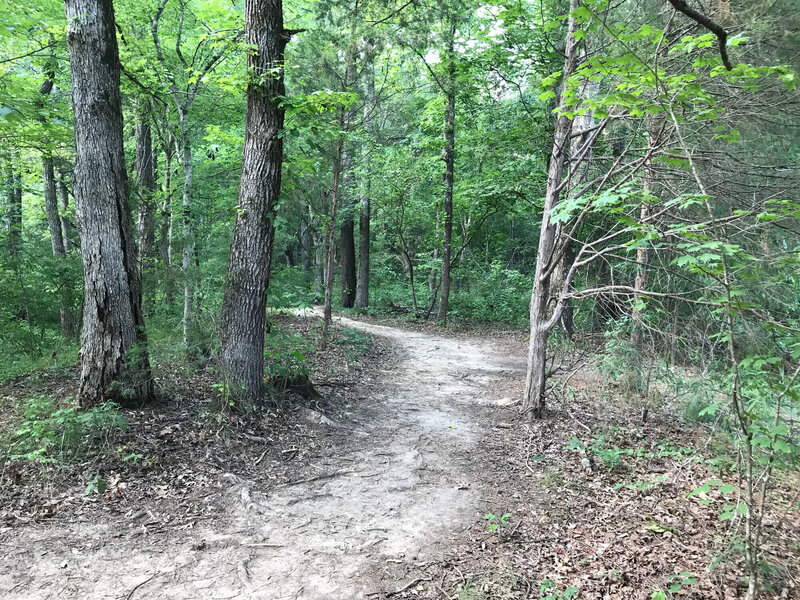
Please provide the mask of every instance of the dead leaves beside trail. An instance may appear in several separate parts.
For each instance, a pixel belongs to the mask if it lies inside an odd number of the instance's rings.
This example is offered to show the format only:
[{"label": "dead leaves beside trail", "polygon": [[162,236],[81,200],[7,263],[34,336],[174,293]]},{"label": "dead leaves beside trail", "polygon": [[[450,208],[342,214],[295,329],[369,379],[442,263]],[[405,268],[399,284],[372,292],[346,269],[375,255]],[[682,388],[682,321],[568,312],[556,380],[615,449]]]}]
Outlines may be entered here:
[{"label": "dead leaves beside trail", "polygon": [[[487,427],[480,453],[471,457],[471,466],[483,474],[486,512],[510,511],[509,525],[489,534],[486,522],[477,521],[451,555],[439,565],[421,571],[440,583],[412,596],[466,600],[542,598],[566,598],[572,588],[580,599],[623,600],[657,597],[727,600],[744,597],[741,544],[736,539],[744,524],[739,515],[721,521],[720,516],[736,501],[737,483],[734,473],[712,469],[707,458],[732,449],[719,446],[708,430],[686,424],[665,412],[643,427],[621,399],[595,401],[585,392],[555,405],[547,420],[529,425],[517,422],[511,408],[486,410],[485,422],[515,422],[513,429]],[[763,598],[800,598],[800,511],[796,500],[800,482],[781,477],[771,495],[765,526]],[[522,383],[512,376],[499,380],[490,393],[500,399]],[[722,483],[706,491],[694,491],[710,479]]]}]

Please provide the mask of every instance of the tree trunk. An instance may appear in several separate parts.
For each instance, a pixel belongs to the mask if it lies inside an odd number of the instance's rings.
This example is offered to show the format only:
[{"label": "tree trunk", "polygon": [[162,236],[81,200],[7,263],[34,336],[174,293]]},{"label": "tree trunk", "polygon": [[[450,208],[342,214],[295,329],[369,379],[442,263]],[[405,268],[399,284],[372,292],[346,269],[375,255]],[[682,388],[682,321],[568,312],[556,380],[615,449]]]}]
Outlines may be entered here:
[{"label": "tree trunk", "polygon": [[[365,142],[362,149],[363,171],[360,186],[361,195],[359,221],[359,264],[355,303],[357,308],[363,309],[369,306],[370,250],[371,202],[370,155],[369,142]],[[365,96],[363,117],[366,130],[370,132],[371,113],[374,109],[374,70],[373,57],[370,52],[367,59],[367,64],[365,68]]]},{"label": "tree trunk", "polygon": [[[342,185],[338,195],[342,205],[340,235],[340,267],[341,289],[341,303],[343,308],[350,308],[354,306],[357,283],[356,274],[356,262],[354,232],[353,180],[351,148],[347,145],[342,147],[341,161]],[[348,90],[356,77],[355,72],[355,63],[356,41],[352,40],[348,49],[345,61],[344,91]],[[349,131],[355,115],[355,109],[348,109],[344,116],[343,131]]]},{"label": "tree trunk", "polygon": [[71,251],[72,245],[72,226],[69,220],[68,209],[69,211],[69,193],[66,184],[66,176],[64,172],[60,170],[56,183],[56,187],[60,201],[60,220],[62,233],[62,237],[64,249],[67,254]]},{"label": "tree trunk", "polygon": [[128,185],[123,143],[123,126],[120,91],[120,70],[112,0],[65,0],[68,27],[67,38],[70,57],[76,150],[75,183],[74,187],[84,269],[84,303],[80,358],[81,362],[79,401],[84,408],[96,405],[106,399],[149,401],[154,395],[141,308],[141,285],[135,250],[133,222],[129,210]]},{"label": "tree trunk", "polygon": [[166,146],[165,150],[164,198],[161,206],[160,241],[160,250],[163,272],[165,302],[169,305],[174,304],[174,294],[172,276],[172,250],[173,230],[172,207],[172,190],[171,186],[173,149]]},{"label": "tree trunk", "polygon": [[445,169],[443,174],[444,190],[444,231],[442,251],[442,262],[439,306],[437,316],[437,321],[446,322],[449,305],[452,230],[453,220],[453,198],[455,147],[455,93],[456,79],[454,42],[456,29],[455,22],[455,16],[452,15],[446,56],[447,64],[447,74],[444,123],[444,147],[442,156],[445,164]]},{"label": "tree trunk", "polygon": [[[339,201],[339,193],[343,147],[344,140],[340,136],[334,161],[332,198],[330,219],[325,277],[326,281],[325,288],[325,296],[323,330],[321,345],[322,351],[327,348],[329,332],[332,316],[332,296],[335,247],[336,214]],[[340,128],[344,125],[344,115],[340,119]]]},{"label": "tree trunk", "polygon": [[[540,230],[540,234],[530,309],[530,336],[526,382],[526,387],[522,405],[522,413],[528,419],[543,417],[545,409],[547,341],[554,324],[553,319],[548,319],[548,308],[552,274],[551,263],[556,242],[557,232],[556,226],[551,220],[551,213],[559,201],[558,187],[561,182],[572,122],[564,115],[557,117],[554,135],[554,140],[548,167],[547,186]],[[575,29],[575,20],[571,13],[577,8],[577,0],[571,0],[566,47],[566,56],[563,77],[564,82],[574,73],[576,66],[576,42],[573,37]]]},{"label": "tree trunk", "polygon": [[300,237],[301,243],[301,264],[303,271],[307,274],[311,272],[312,258],[314,254],[314,246],[313,237],[310,224],[306,223],[301,223]]},{"label": "tree trunk", "polygon": [[[343,216],[340,229],[340,247],[341,303],[343,308],[350,308],[354,306],[357,283],[356,278],[356,263],[354,233],[354,218],[352,210],[353,206],[349,203],[343,206]],[[345,197],[349,197],[352,187],[351,161],[349,156],[345,152],[342,163],[342,170],[345,174],[343,185]]]},{"label": "tree trunk", "polygon": [[320,298],[324,298],[325,288],[327,279],[326,274],[326,267],[327,253],[326,240],[322,234],[315,232],[314,241],[314,282],[316,301]]},{"label": "tree trunk", "polygon": [[189,349],[192,343],[193,296],[194,292],[191,269],[192,257],[194,249],[192,205],[193,163],[188,118],[186,110],[180,112],[180,121],[181,135],[180,144],[183,173],[182,211],[183,227],[182,272],[184,280],[183,338],[185,347]]},{"label": "tree trunk", "polygon": [[283,128],[285,112],[280,103],[285,94],[283,73],[284,51],[290,35],[283,27],[282,0],[245,0],[246,42],[258,49],[248,53],[247,64],[252,73],[247,92],[247,108],[243,162],[237,214],[233,235],[222,309],[222,355],[231,394],[240,409],[250,410],[262,399],[264,391],[264,339],[266,323],[266,293],[269,283],[274,237],[274,219],[280,191],[283,153]]},{"label": "tree trunk", "polygon": [[7,167],[6,192],[6,207],[5,212],[8,250],[11,257],[16,257],[19,251],[22,229],[22,225],[21,178],[19,174],[14,168],[14,162],[13,157],[9,159]]},{"label": "tree trunk", "polygon": [[151,128],[146,112],[140,109],[137,113],[137,118],[135,135],[136,151],[136,169],[139,187],[138,232],[139,246],[138,250],[140,266],[142,273],[152,265],[155,240],[155,193],[156,189],[155,176],[155,165],[152,142]]},{"label": "tree trunk", "polygon": [[45,209],[53,256],[61,262],[62,272],[59,276],[60,304],[60,322],[62,333],[66,338],[73,337],[75,320],[72,309],[71,283],[63,272],[63,261],[66,256],[66,251],[62,228],[62,224],[59,214],[59,205],[56,186],[55,173],[52,154],[48,150],[42,156],[43,185],[45,201]]}]

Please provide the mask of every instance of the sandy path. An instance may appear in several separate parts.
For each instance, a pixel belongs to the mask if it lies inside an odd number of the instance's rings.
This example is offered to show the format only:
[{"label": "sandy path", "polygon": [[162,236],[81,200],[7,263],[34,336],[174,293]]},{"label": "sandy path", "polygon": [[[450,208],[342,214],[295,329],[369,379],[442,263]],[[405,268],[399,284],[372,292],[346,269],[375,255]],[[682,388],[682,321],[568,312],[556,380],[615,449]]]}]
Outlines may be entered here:
[{"label": "sandy path", "polygon": [[[351,417],[355,427],[333,429],[330,435],[343,436],[341,454],[329,457],[316,480],[260,492],[257,482],[240,482],[218,493],[231,495],[232,517],[218,530],[210,518],[194,529],[157,541],[152,537],[113,540],[113,526],[82,524],[60,529],[15,530],[19,536],[41,538],[31,551],[28,543],[19,545],[17,560],[0,558],[0,598],[79,598],[97,596],[122,598],[169,598],[358,599],[401,588],[414,577],[405,574],[416,563],[434,560],[445,552],[451,539],[488,510],[464,467],[487,425],[472,417],[476,405],[488,402],[487,387],[503,372],[525,368],[519,357],[506,357],[481,338],[455,339],[336,318],[337,323],[391,339],[401,348],[402,358],[395,370],[369,374],[385,383],[379,396],[368,398]],[[49,550],[48,539],[73,540],[69,554]],[[13,546],[13,538],[0,546],[0,553]],[[19,573],[22,558],[26,569]]]}]

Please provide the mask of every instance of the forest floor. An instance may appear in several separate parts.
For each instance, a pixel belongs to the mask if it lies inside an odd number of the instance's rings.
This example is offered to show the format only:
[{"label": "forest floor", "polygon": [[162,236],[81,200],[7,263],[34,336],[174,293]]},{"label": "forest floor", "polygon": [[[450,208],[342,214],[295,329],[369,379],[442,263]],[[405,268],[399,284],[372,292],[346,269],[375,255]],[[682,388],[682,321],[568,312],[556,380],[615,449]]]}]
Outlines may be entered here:
[{"label": "forest floor", "polygon": [[[213,417],[213,377],[173,373],[159,383],[167,400],[145,410],[125,410],[129,431],[107,442],[105,452],[70,467],[6,462],[0,476],[0,597],[4,598],[257,599],[456,598],[460,600],[539,598],[543,580],[553,581],[552,598],[574,585],[582,598],[650,598],[653,591],[670,589],[684,598],[739,598],[739,552],[724,542],[742,520],[720,521],[717,516],[727,500],[713,490],[691,500],[686,494],[713,476],[702,461],[693,460],[696,450],[716,443],[703,428],[683,426],[665,411],[643,427],[628,405],[614,396],[591,368],[582,368],[570,379],[570,398],[541,423],[521,424],[516,406],[525,370],[525,341],[521,332],[446,332],[337,318],[338,338],[329,351],[313,353],[313,378],[323,398],[302,398],[260,418],[246,421]],[[776,598],[799,598],[800,512],[791,500],[797,481],[780,484],[767,523],[768,581]],[[17,379],[0,386],[8,404],[35,391],[61,395],[74,384],[73,374],[49,374]],[[277,317],[276,322],[301,335],[312,336],[319,318],[310,317]],[[83,493],[92,473],[102,473],[109,487],[104,493]]]}]

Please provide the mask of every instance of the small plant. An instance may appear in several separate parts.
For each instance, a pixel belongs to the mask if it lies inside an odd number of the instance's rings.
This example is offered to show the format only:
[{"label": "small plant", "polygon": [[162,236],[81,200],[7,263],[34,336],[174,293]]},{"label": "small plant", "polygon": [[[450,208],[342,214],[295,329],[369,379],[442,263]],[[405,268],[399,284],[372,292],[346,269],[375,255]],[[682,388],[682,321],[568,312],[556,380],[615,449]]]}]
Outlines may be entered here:
[{"label": "small plant", "polygon": [[592,441],[586,444],[579,441],[578,438],[574,437],[567,441],[565,445],[567,449],[589,453],[592,453],[601,459],[603,467],[609,471],[616,471],[627,467],[623,462],[623,457],[634,455],[634,450],[610,446],[604,434],[594,434]]},{"label": "small plant", "polygon": [[545,579],[541,584],[539,589],[541,600],[562,600],[577,599],[579,591],[578,587],[569,587],[562,591],[558,589],[555,583],[549,579]]},{"label": "small plant", "polygon": [[341,331],[342,337],[336,339],[334,343],[347,346],[349,347],[348,358],[354,358],[361,355],[365,355],[369,350],[371,339],[370,335],[353,328],[344,327]]},{"label": "small plant", "polygon": [[90,474],[87,486],[84,492],[85,495],[89,495],[93,493],[102,494],[106,491],[107,487],[108,487],[106,481],[98,474]]},{"label": "small plant", "polygon": [[487,513],[484,518],[488,521],[488,532],[494,532],[498,531],[501,527],[504,528],[508,525],[508,522],[511,516],[511,513],[505,513],[499,516],[491,513]]},{"label": "small plant", "polygon": [[108,402],[84,411],[74,406],[60,409],[54,399],[48,396],[40,395],[26,400],[24,404],[22,422],[12,433],[9,440],[9,458],[41,462],[52,462],[72,460],[84,455],[87,449],[105,439],[114,431],[126,431],[128,423],[120,413],[118,405],[112,402]]}]

